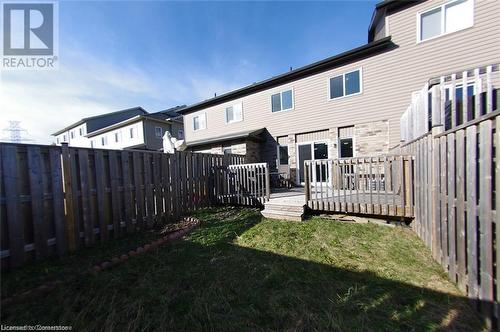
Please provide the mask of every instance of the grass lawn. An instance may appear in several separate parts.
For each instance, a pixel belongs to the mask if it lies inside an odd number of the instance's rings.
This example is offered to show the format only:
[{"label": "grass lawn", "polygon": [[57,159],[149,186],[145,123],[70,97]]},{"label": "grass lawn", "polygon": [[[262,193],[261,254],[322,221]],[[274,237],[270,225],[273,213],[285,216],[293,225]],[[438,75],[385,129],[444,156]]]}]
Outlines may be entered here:
[{"label": "grass lawn", "polygon": [[199,211],[195,215],[203,221],[203,225],[184,238],[135,258],[124,264],[98,274],[77,278],[71,276],[77,271],[85,271],[94,264],[140,245],[158,236],[151,231],[111,242],[103,246],[86,250],[59,260],[44,262],[2,275],[2,297],[9,296],[13,289],[35,287],[45,280],[64,279],[51,293],[24,303],[18,303],[2,308],[1,324],[22,325],[27,324],[72,325],[74,330],[126,330],[251,331],[255,330],[318,331],[334,330],[343,331],[418,331],[451,330],[476,331],[483,329],[481,321],[458,290],[447,278],[421,241],[410,230],[366,224],[349,224],[316,217],[301,223],[263,219],[257,209],[222,208]]}]

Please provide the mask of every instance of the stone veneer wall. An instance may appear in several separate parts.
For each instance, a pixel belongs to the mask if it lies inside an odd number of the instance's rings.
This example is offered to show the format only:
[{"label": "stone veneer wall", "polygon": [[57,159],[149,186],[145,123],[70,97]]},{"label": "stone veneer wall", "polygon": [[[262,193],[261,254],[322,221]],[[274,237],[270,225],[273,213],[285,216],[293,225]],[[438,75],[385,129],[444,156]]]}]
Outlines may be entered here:
[{"label": "stone veneer wall", "polygon": [[370,156],[388,153],[389,149],[389,123],[386,119],[381,121],[373,122],[355,125],[354,132],[355,130],[355,156]]}]

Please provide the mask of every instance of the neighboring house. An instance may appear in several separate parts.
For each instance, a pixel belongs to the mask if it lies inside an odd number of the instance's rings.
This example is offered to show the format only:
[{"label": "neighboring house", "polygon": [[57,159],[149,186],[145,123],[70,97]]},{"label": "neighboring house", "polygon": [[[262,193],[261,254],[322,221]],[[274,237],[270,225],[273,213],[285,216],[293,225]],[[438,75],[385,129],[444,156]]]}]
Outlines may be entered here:
[{"label": "neighboring house", "polygon": [[[369,27],[367,44],[349,51],[187,107],[180,111],[184,116],[184,127],[188,149],[195,151],[246,153],[248,162],[268,162],[273,169],[288,173],[293,182],[301,183],[304,179],[302,170],[304,160],[384,154],[400,142],[400,117],[411,102],[412,93],[419,90],[431,78],[497,63],[500,59],[500,1],[457,0],[449,1],[409,1],[387,0],[377,4]],[[462,89],[457,85],[457,94]]]},{"label": "neighboring house", "polygon": [[[178,106],[170,109],[150,114],[140,107],[123,111],[106,114],[95,117],[84,119],[69,127],[54,134],[58,140],[57,143],[67,142],[71,146],[113,149],[135,149],[158,150],[162,149],[163,143],[163,136],[167,130],[170,132],[171,136],[180,139],[184,138],[182,115],[175,113],[185,106]],[[82,126],[85,128],[82,136],[78,130]],[[98,126],[94,121],[99,119]],[[114,116],[119,113],[121,116]]]},{"label": "neighboring house", "polygon": [[85,118],[52,134],[56,140],[56,144],[67,143],[71,146],[82,147],[90,147],[91,143],[86,136],[87,134],[138,115],[148,114],[143,108],[139,107],[132,108],[105,114]]},{"label": "neighboring house", "polygon": [[167,131],[170,132],[172,137],[178,138],[179,134],[183,135],[182,128],[182,120],[177,119],[165,113],[169,110],[147,115],[139,115],[93,132],[87,135],[88,139],[91,141],[91,147],[95,148],[114,149],[130,149],[153,150],[161,150],[163,147],[163,136]]}]

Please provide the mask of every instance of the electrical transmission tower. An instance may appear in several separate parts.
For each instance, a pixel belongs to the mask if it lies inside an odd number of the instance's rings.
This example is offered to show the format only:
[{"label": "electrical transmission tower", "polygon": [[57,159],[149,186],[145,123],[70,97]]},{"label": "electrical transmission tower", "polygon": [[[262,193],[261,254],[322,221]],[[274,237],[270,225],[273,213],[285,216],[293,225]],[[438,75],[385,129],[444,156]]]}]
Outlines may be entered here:
[{"label": "electrical transmission tower", "polygon": [[21,128],[20,123],[20,121],[9,121],[9,127],[3,129],[3,131],[7,133],[8,138],[5,139],[7,140],[14,143],[19,143],[23,141],[29,141],[29,139],[23,139],[22,134],[23,132],[27,133],[27,130]]}]

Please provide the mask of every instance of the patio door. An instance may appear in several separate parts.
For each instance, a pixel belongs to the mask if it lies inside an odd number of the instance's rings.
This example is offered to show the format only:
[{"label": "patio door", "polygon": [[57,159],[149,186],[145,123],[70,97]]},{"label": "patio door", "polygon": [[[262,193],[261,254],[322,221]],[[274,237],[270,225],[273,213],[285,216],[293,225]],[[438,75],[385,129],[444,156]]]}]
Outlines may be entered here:
[{"label": "patio door", "polygon": [[[311,142],[309,143],[299,143],[297,146],[297,151],[298,183],[304,184],[305,180],[304,167],[304,162],[308,160],[328,159],[328,142]],[[326,168],[325,164],[320,167],[319,164],[313,171],[313,177],[319,182],[326,182],[328,177]],[[319,178],[321,173],[323,178]]]}]

